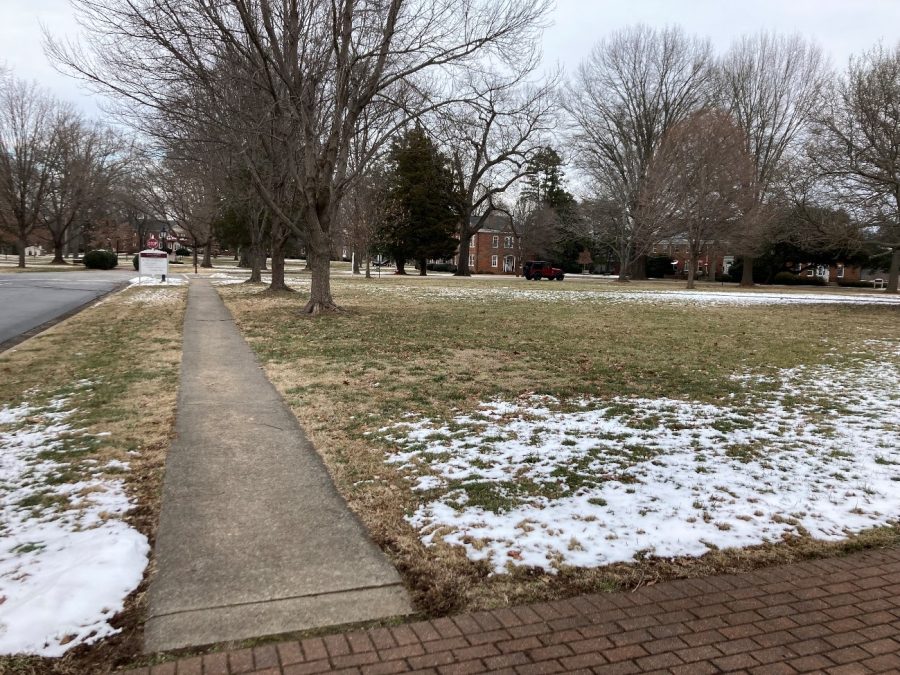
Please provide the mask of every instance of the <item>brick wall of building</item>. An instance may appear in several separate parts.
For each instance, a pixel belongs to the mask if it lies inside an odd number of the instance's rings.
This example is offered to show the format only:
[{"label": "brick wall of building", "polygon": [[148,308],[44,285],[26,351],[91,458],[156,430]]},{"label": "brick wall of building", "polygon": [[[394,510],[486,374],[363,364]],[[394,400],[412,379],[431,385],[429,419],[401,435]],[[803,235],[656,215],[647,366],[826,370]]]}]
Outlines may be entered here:
[{"label": "brick wall of building", "polygon": [[484,274],[518,274],[522,264],[519,241],[517,237],[509,231],[480,231],[473,236],[470,246],[470,268],[473,273]]}]

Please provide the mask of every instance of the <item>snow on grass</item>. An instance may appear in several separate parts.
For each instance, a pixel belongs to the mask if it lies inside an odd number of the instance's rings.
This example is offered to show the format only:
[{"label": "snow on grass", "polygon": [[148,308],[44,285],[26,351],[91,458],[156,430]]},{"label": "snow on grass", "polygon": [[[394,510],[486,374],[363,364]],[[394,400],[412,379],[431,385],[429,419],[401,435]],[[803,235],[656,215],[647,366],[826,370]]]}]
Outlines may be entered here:
[{"label": "snow on grass", "polygon": [[[241,276],[225,273],[215,273],[209,276],[212,280],[212,284],[218,286],[240,284],[247,281],[248,275]],[[285,283],[290,286],[295,287],[302,287],[309,286],[310,282],[310,277],[285,276]],[[267,285],[271,283],[271,275],[263,274],[260,282]]]},{"label": "snow on grass", "polygon": [[743,397],[715,405],[671,399],[628,398],[561,400],[533,394],[513,401],[484,402],[476,412],[449,420],[414,419],[383,428],[376,435],[395,447],[388,461],[404,468],[423,502],[407,519],[428,546],[439,540],[464,547],[471,560],[488,560],[499,574],[510,564],[554,569],[561,565],[595,567],[651,554],[664,557],[701,555],[711,548],[740,547],[778,540],[788,534],[804,534],[830,541],[873,526],[896,521],[900,513],[900,348],[884,343],[878,346],[887,360],[855,359],[838,367],[825,365],[784,370],[773,383],[777,391],[747,390]]},{"label": "snow on grass", "polygon": [[851,304],[900,306],[900,296],[884,295],[853,291],[843,293],[827,292],[783,292],[761,291],[747,292],[727,290],[717,291],[678,290],[664,291],[634,290],[636,291],[567,289],[550,283],[535,282],[531,285],[520,287],[452,286],[432,287],[402,283],[362,286],[363,290],[370,293],[393,293],[402,292],[420,295],[426,299],[492,303],[498,301],[535,301],[574,304],[599,302],[606,303],[670,304],[694,306],[756,306],[814,304]]},{"label": "snow on grass", "polygon": [[142,288],[123,300],[126,305],[168,305],[178,301],[181,292],[174,288],[160,287],[152,287]]},{"label": "snow on grass", "polygon": [[[30,404],[0,408],[0,653],[25,653],[57,657],[78,644],[90,643],[117,632],[108,621],[123,608],[124,598],[140,584],[150,548],[145,537],[121,520],[131,507],[121,480],[105,475],[95,460],[82,458],[91,450],[93,439],[72,426],[74,397],[88,395],[84,390],[91,385],[81,383],[81,389],[68,397],[59,396],[42,405]],[[121,474],[128,464],[111,462],[107,467]]]},{"label": "snow on grass", "polygon": [[231,274],[218,272],[209,275],[209,278],[213,280],[213,285],[224,285],[239,284],[243,283],[247,280],[246,276],[242,277]]},{"label": "snow on grass", "polygon": [[176,286],[188,284],[188,280],[182,275],[178,276],[174,275],[168,275],[166,281],[162,281],[158,276],[145,276],[132,277],[129,281],[130,286]]}]

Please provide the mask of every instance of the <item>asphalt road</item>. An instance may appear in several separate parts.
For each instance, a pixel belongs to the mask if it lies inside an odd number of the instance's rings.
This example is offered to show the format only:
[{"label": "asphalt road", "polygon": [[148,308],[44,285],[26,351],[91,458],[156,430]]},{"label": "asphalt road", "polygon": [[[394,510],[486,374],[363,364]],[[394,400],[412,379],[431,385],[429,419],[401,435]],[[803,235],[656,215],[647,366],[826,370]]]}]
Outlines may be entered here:
[{"label": "asphalt road", "polygon": [[135,273],[129,270],[107,271],[76,271],[56,273],[0,273],[0,346],[21,336],[44,324],[68,313],[108,292],[120,284],[127,282]]}]

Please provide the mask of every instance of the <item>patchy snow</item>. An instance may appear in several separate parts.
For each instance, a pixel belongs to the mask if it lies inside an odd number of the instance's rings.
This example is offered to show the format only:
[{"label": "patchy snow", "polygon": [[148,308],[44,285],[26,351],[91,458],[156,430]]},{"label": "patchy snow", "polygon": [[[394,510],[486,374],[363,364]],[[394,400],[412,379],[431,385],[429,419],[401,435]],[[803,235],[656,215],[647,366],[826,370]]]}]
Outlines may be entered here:
[{"label": "patchy snow", "polygon": [[701,555],[714,547],[743,547],[805,532],[818,539],[835,540],[869,527],[900,519],[900,349],[896,343],[884,343],[879,350],[888,360],[854,359],[840,366],[797,367],[779,373],[777,393],[746,391],[746,395],[717,405],[671,399],[628,398],[563,400],[533,394],[514,401],[493,400],[448,422],[426,419],[399,422],[375,434],[395,447],[388,461],[406,471],[423,502],[407,519],[428,546],[439,540],[464,547],[471,560],[488,560],[499,574],[510,564],[536,566],[551,570],[563,565],[595,567],[650,554],[664,557]]},{"label": "patchy snow", "polygon": [[854,304],[900,306],[900,296],[853,291],[844,292],[777,292],[762,290],[752,292],[742,291],[670,290],[666,291],[602,289],[598,290],[568,289],[554,285],[554,282],[534,282],[518,287],[490,287],[459,284],[437,287],[399,282],[390,284],[359,286],[362,290],[373,294],[402,292],[419,295],[425,299],[446,300],[492,303],[498,301],[529,301],[563,303],[568,304],[599,303],[674,304],[692,306],[757,306],[811,304]]},{"label": "patchy snow", "polygon": [[181,291],[175,288],[159,287],[153,287],[145,288],[143,287],[128,297],[124,299],[124,303],[130,305],[169,305],[177,301],[181,296]]},{"label": "patchy snow", "polygon": [[161,279],[155,276],[140,276],[134,277],[129,280],[130,285],[135,286],[176,286],[188,284],[187,278],[182,275],[169,274],[166,281],[161,281]]},{"label": "patchy snow", "polygon": [[[0,653],[26,653],[57,657],[78,644],[90,643],[117,632],[108,621],[123,608],[124,598],[140,584],[150,548],[145,537],[121,520],[131,507],[122,482],[104,475],[92,461],[77,458],[91,439],[69,425],[74,410],[69,399],[58,397],[43,405],[24,405],[0,408],[0,615]],[[106,465],[119,471],[129,468],[127,464],[113,461]]]},{"label": "patchy snow", "polygon": [[[236,284],[240,284],[246,282],[250,275],[238,276],[226,273],[216,273],[211,275],[213,285],[219,286]],[[290,286],[295,287],[302,287],[309,286],[310,282],[310,277],[285,276],[285,283]],[[261,283],[269,285],[272,278],[270,274],[263,274],[261,277]]]}]

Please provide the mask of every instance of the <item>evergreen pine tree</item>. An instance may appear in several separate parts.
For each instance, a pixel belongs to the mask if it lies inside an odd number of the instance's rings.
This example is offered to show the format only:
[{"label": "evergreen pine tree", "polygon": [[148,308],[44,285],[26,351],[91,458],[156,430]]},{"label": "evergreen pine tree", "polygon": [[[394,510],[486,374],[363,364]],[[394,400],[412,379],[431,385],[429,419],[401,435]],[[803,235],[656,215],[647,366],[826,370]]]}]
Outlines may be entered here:
[{"label": "evergreen pine tree", "polygon": [[452,255],[458,243],[454,236],[459,217],[453,205],[458,202],[454,195],[454,183],[447,158],[440,151],[420,125],[416,125],[393,144],[389,157],[391,171],[388,181],[388,191],[396,215],[383,225],[379,233],[380,244],[396,262],[398,273],[403,274],[406,260],[418,261],[421,276],[425,274],[427,260],[446,258]]}]

